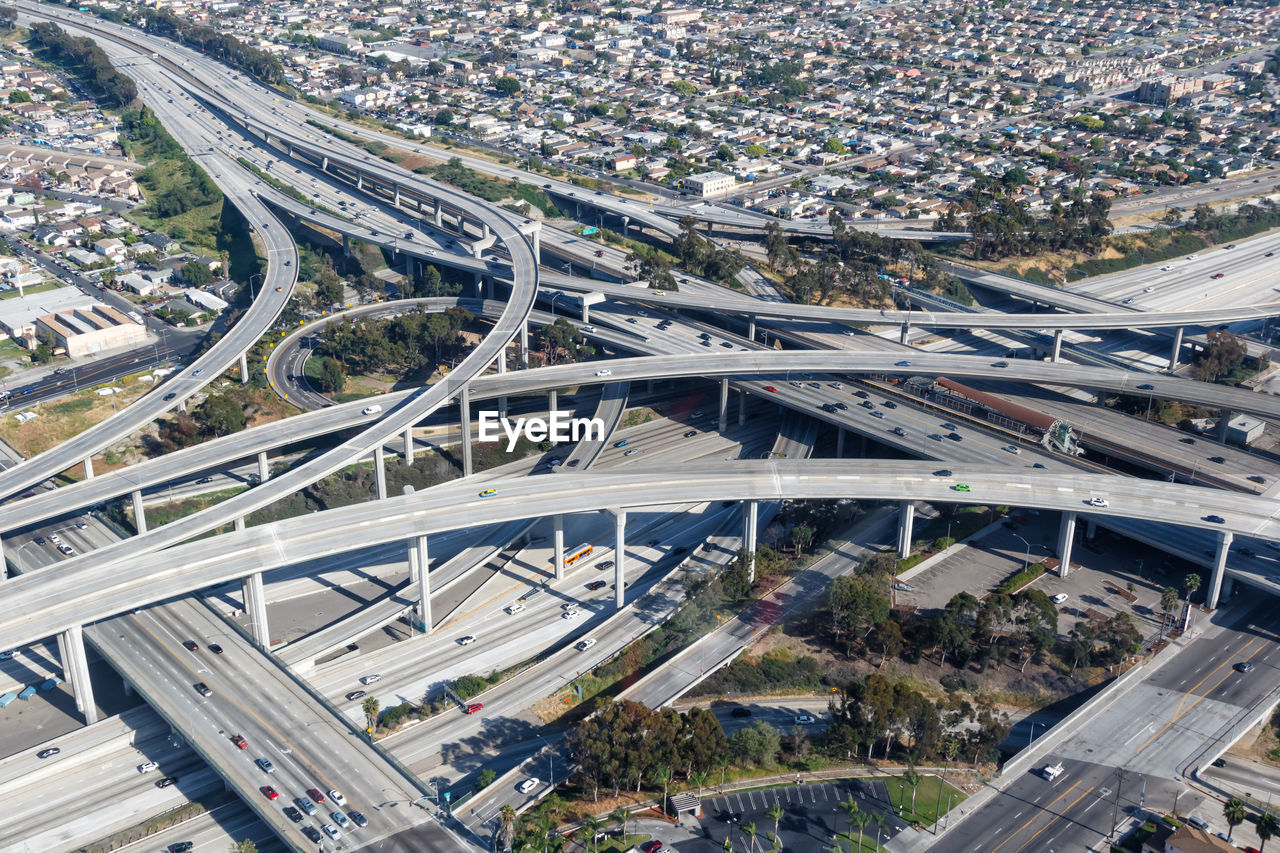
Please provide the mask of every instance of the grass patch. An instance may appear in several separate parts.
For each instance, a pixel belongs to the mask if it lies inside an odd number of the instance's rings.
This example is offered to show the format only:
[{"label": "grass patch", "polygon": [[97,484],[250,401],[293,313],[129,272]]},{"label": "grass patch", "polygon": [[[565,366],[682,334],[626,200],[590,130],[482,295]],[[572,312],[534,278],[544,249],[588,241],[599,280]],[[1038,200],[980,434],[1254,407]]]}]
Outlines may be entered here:
[{"label": "grass patch", "polygon": [[160,526],[193,514],[231,497],[247,489],[247,485],[206,493],[189,498],[146,507],[145,511],[149,529]]},{"label": "grass patch", "polygon": [[[79,434],[110,416],[119,408],[123,408],[151,389],[152,385],[137,382],[127,385],[116,395],[99,396],[89,389],[55,402],[46,402],[24,405],[18,400],[0,421],[0,437],[27,459],[53,447]],[[38,417],[21,424],[13,417],[23,411],[34,411]]]},{"label": "grass patch", "polygon": [[886,786],[890,800],[905,820],[925,825],[932,825],[939,815],[947,812],[949,801],[952,808],[964,801],[966,795],[961,791],[936,775],[923,775],[919,784],[914,791],[914,810],[912,806],[913,798],[913,790],[900,776],[872,779],[863,781],[882,781]]},{"label": "grass patch", "polygon": [[1035,563],[1007,578],[998,585],[995,591],[996,594],[1013,594],[1041,576],[1045,573],[1046,567],[1041,563]]},{"label": "grass patch", "polygon": [[[17,287],[0,294],[0,300],[5,299],[17,298],[30,295],[59,289],[66,286],[62,281],[49,281],[22,288],[21,293]],[[16,348],[18,348],[16,344],[12,344]],[[13,343],[11,339],[8,343]]]},{"label": "grass patch", "polygon": [[651,421],[660,416],[656,411],[648,407],[637,407],[627,411],[623,418],[621,425],[624,427],[634,427]]}]

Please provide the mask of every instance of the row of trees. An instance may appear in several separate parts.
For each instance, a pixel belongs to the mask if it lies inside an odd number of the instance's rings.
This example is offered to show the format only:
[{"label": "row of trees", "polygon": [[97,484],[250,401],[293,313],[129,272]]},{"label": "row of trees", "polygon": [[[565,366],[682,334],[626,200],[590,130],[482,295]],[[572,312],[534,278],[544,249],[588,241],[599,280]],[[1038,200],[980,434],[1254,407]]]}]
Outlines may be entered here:
[{"label": "row of trees", "polygon": [[169,453],[193,445],[206,438],[223,436],[242,430],[246,424],[245,408],[237,401],[225,395],[214,394],[207,397],[192,413],[178,412],[168,419],[160,422],[157,437],[160,452]]},{"label": "row of trees", "polygon": [[133,80],[115,69],[104,51],[91,38],[79,38],[71,36],[55,24],[47,22],[37,22],[30,27],[30,40],[36,47],[44,49],[57,61],[67,67],[91,90],[102,105],[108,107],[122,107],[137,99],[137,90]]},{"label": "row of trees", "polygon": [[415,311],[388,318],[364,318],[328,324],[323,331],[317,353],[340,363],[347,373],[405,372],[440,363],[445,358],[460,353],[466,343],[460,332],[472,324],[476,318],[469,311],[456,306],[437,313]]},{"label": "row of trees", "polygon": [[211,56],[224,63],[248,73],[267,83],[280,84],[285,82],[284,70],[279,60],[269,52],[244,44],[235,37],[206,26],[198,25],[180,18],[168,9],[146,9],[145,26],[147,32],[175,40]]},{"label": "row of trees", "polygon": [[1109,218],[1110,200],[1100,194],[1087,195],[1081,185],[1074,188],[1068,196],[1054,199],[1047,217],[1038,218],[997,179],[981,175],[933,226],[936,231],[962,231],[967,229],[972,237],[968,247],[974,259],[992,259],[1050,251],[1076,250],[1096,254],[1103,246],[1103,239],[1113,231]]},{"label": "row of trees", "polygon": [[745,259],[735,251],[721,248],[714,243],[697,234],[697,220],[687,216],[680,219],[681,232],[675,239],[675,250],[681,261],[681,266],[694,274],[722,283],[728,283],[745,265]]}]

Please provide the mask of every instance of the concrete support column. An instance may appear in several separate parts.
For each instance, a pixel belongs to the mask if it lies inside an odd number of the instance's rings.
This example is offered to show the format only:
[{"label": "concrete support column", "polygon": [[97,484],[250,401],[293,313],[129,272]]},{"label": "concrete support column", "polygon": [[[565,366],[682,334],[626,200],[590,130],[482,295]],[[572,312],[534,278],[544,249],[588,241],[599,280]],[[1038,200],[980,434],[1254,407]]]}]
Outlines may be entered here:
[{"label": "concrete support column", "polygon": [[748,333],[747,335],[749,339],[754,342],[756,335],[756,317],[753,315],[748,317]]},{"label": "concrete support column", "polygon": [[901,327],[900,334],[900,343],[905,345],[907,343],[910,330],[910,322],[904,322]]},{"label": "concrete support column", "polygon": [[77,707],[83,714],[88,725],[99,721],[91,683],[84,644],[82,627],[78,625],[69,628],[57,637],[63,666],[64,676],[71,682]]},{"label": "concrete support column", "polygon": [[550,390],[548,393],[548,407],[549,413],[554,414],[557,410],[557,390]]},{"label": "concrete support column", "polygon": [[357,189],[362,191],[363,187],[363,177],[362,173],[356,173]]},{"label": "concrete support column", "polygon": [[625,538],[626,516],[625,510],[613,510],[615,521],[615,605],[616,609],[621,609],[625,604]]},{"label": "concrete support column", "polygon": [[321,171],[328,171],[329,160],[327,156],[323,156],[321,164]]},{"label": "concrete support column", "polygon": [[1176,368],[1179,362],[1180,350],[1182,345],[1184,329],[1181,326],[1174,329],[1174,337],[1170,354],[1168,370],[1172,373]]},{"label": "concrete support column", "polygon": [[135,526],[139,535],[147,532],[147,527],[141,489],[132,491],[132,500],[135,522]]},{"label": "concrete support column", "polygon": [[491,235],[491,230],[489,225],[487,221],[481,221],[482,231],[482,240],[488,240]]},{"label": "concrete support column", "polygon": [[[507,356],[506,347],[502,347],[495,359],[496,374],[500,375],[504,375],[507,369],[506,364]],[[506,396],[498,397],[498,408],[500,417],[506,418],[508,409],[508,399]]]},{"label": "concrete support column", "polygon": [[540,245],[540,227],[533,232],[531,240],[534,257],[537,264],[541,264]]},{"label": "concrete support column", "polygon": [[483,298],[483,291],[484,277],[483,273],[477,272],[474,277],[475,295],[476,298]]},{"label": "concrete support column", "polygon": [[240,379],[242,384],[247,384],[249,381],[249,369],[247,359],[247,352],[242,352],[239,357]]},{"label": "concrete support column", "polygon": [[1054,333],[1053,347],[1051,361],[1056,363],[1059,359],[1060,355],[1063,333],[1063,329],[1056,329]]},{"label": "concrete support column", "polygon": [[258,474],[260,483],[264,483],[270,478],[270,469],[266,450],[262,451],[257,454]]},{"label": "concrete support column", "polygon": [[1228,555],[1233,539],[1233,533],[1229,531],[1222,531],[1219,535],[1219,539],[1214,561],[1209,588],[1206,595],[1206,607],[1211,610],[1217,608],[1223,583]]},{"label": "concrete support column", "polygon": [[8,568],[7,559],[4,548],[3,539],[0,539],[0,580],[8,579]]},{"label": "concrete support column", "polygon": [[846,430],[842,428],[838,428],[837,445],[836,454],[837,458],[844,458],[844,449],[846,433]]},{"label": "concrete support column", "polygon": [[343,253],[344,257],[350,257],[350,241],[348,235],[344,234],[343,233],[342,238]]},{"label": "concrete support column", "polygon": [[242,594],[246,614],[249,618],[252,635],[256,644],[263,650],[270,650],[270,641],[265,598],[265,594],[261,572],[256,572],[242,579]]},{"label": "concrete support column", "polygon": [[385,451],[384,446],[380,443],[374,449],[373,459],[375,471],[376,495],[378,500],[384,500],[387,496],[387,485],[385,469]]},{"label": "concrete support column", "polygon": [[403,436],[403,455],[407,464],[412,464],[414,460],[414,455],[415,447],[412,432],[412,427],[406,427]]},{"label": "concrete support column", "polygon": [[416,583],[419,597],[418,614],[423,626],[423,632],[430,635],[432,628],[432,622],[430,596],[428,539],[427,535],[419,535],[411,542],[410,553],[414,558],[411,562],[411,568],[415,563],[417,567]]},{"label": "concrete support column", "polygon": [[442,207],[440,199],[434,200],[433,218],[433,222],[436,227],[440,227],[442,224]]},{"label": "concrete support column", "polygon": [[590,323],[590,318],[589,307],[584,300],[581,307],[581,318],[580,322],[585,323]]},{"label": "concrete support column", "polygon": [[235,519],[233,524],[234,530],[239,531],[243,531],[246,527],[246,517],[241,516]]},{"label": "concrete support column", "polygon": [[86,481],[94,478],[94,469],[91,455],[83,460],[83,465],[84,477]]},{"label": "concrete support column", "polygon": [[393,202],[396,207],[400,206],[401,201],[400,192],[400,188],[398,185],[394,185],[394,200]]},{"label": "concrete support column", "polygon": [[745,388],[741,388],[738,399],[738,412],[737,421],[739,426],[744,426],[746,418],[746,413],[745,409],[746,405],[747,395]]},{"label": "concrete support column", "polygon": [[554,565],[556,581],[562,580],[564,576],[564,518],[563,514],[558,514],[553,517]]},{"label": "concrete support column", "polygon": [[521,324],[520,335],[520,343],[521,363],[522,369],[528,369],[529,365],[529,345],[528,322],[526,321]]},{"label": "concrete support column", "polygon": [[1097,529],[1096,519],[1089,517],[1086,521],[1085,538],[1091,541],[1096,537]]},{"label": "concrete support column", "polygon": [[1076,529],[1077,512],[1064,512],[1061,516],[1057,550],[1057,554],[1060,560],[1059,575],[1064,578],[1068,575]]},{"label": "concrete support column", "polygon": [[743,537],[743,547],[750,581],[754,582],[755,556],[757,547],[758,531],[757,532],[758,506],[757,501],[750,500],[742,502],[744,530]]},{"label": "concrete support column", "polygon": [[471,476],[473,471],[472,464],[471,441],[471,430],[469,406],[469,389],[464,385],[459,394],[460,422],[461,428],[460,440],[462,453],[464,476]]},{"label": "concrete support column", "polygon": [[719,415],[718,428],[721,433],[725,432],[727,425],[727,412],[729,388],[728,378],[722,377],[720,381]]},{"label": "concrete support column", "polygon": [[1229,410],[1223,410],[1219,420],[1215,426],[1214,439],[1221,443],[1225,443],[1227,436],[1227,432],[1230,420],[1236,417],[1237,412]]},{"label": "concrete support column", "polygon": [[911,553],[914,517],[914,502],[910,500],[901,500],[900,505],[898,540],[898,550],[900,559],[906,559]]}]

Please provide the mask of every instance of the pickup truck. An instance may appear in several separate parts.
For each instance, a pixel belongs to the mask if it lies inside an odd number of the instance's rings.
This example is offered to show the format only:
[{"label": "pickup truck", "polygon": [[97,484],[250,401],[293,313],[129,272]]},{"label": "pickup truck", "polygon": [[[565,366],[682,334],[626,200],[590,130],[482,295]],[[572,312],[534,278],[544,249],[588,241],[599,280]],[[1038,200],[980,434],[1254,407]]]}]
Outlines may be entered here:
[{"label": "pickup truck", "polygon": [[1059,777],[1064,772],[1064,768],[1061,763],[1051,765],[1047,765],[1043,768],[1042,773],[1047,780],[1052,781]]}]

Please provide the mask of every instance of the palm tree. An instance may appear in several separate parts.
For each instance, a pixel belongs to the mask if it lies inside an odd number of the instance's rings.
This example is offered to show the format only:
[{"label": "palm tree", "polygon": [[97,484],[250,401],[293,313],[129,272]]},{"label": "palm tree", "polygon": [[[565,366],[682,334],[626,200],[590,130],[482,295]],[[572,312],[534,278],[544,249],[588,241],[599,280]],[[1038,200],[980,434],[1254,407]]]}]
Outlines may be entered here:
[{"label": "palm tree", "polygon": [[767,817],[775,821],[774,835],[776,836],[779,830],[780,821],[785,813],[779,802],[775,802],[765,813]]},{"label": "palm tree", "polygon": [[583,828],[590,833],[589,837],[592,842],[593,849],[598,853],[598,836],[603,825],[602,821],[593,815],[588,814],[582,821]]},{"label": "palm tree", "polygon": [[777,833],[776,832],[771,834],[770,838],[773,845],[772,853],[782,853],[783,849],[783,845]]},{"label": "palm tree", "polygon": [[505,850],[510,850],[513,844],[515,824],[517,819],[517,810],[510,804],[504,804],[500,811],[500,832],[502,836]]},{"label": "palm tree", "polygon": [[698,771],[690,774],[688,778],[689,783],[697,789],[698,795],[700,798],[703,788],[709,779],[705,772]]},{"label": "palm tree", "polygon": [[1269,810],[1265,810],[1259,817],[1256,824],[1256,831],[1261,843],[1261,850],[1265,850],[1265,843],[1271,838],[1280,832],[1280,821],[1274,813]]},{"label": "palm tree", "polygon": [[619,806],[610,814],[610,820],[621,825],[623,840],[628,834],[627,827],[630,817],[630,813],[628,808],[624,806]]},{"label": "palm tree", "polygon": [[755,853],[755,841],[757,834],[757,829],[755,823],[751,822],[743,825],[742,830],[748,837],[750,842],[750,849],[751,853]]},{"label": "palm tree", "polygon": [[375,697],[367,697],[362,704],[362,711],[366,715],[367,723],[367,727],[371,729],[371,733],[376,732],[376,729],[380,707],[379,700]]},{"label": "palm tree", "polygon": [[886,825],[886,817],[881,812],[873,812],[871,815],[871,819],[876,825],[876,841],[879,846],[881,834],[885,829]]},{"label": "palm tree", "polygon": [[840,809],[844,811],[848,818],[851,825],[857,825],[856,816],[861,813],[857,802],[851,795],[839,804]]},{"label": "palm tree", "polygon": [[851,822],[859,829],[859,850],[861,850],[863,837],[866,826],[871,822],[873,818],[872,814],[865,812],[859,812],[850,817]]},{"label": "palm tree", "polygon": [[1235,827],[1244,822],[1247,815],[1246,809],[1243,801],[1238,798],[1233,797],[1224,805],[1223,812],[1226,819],[1229,825],[1228,842],[1230,843]]},{"label": "palm tree", "polygon": [[921,776],[914,768],[914,761],[909,759],[908,768],[904,773],[902,777],[904,784],[909,785],[912,791],[911,811],[914,820],[915,814],[915,808],[916,794],[921,780]]},{"label": "palm tree", "polygon": [[660,783],[663,788],[663,792],[662,807],[664,814],[667,807],[668,784],[672,777],[672,771],[667,765],[658,765],[650,771],[651,780],[655,783]]}]

